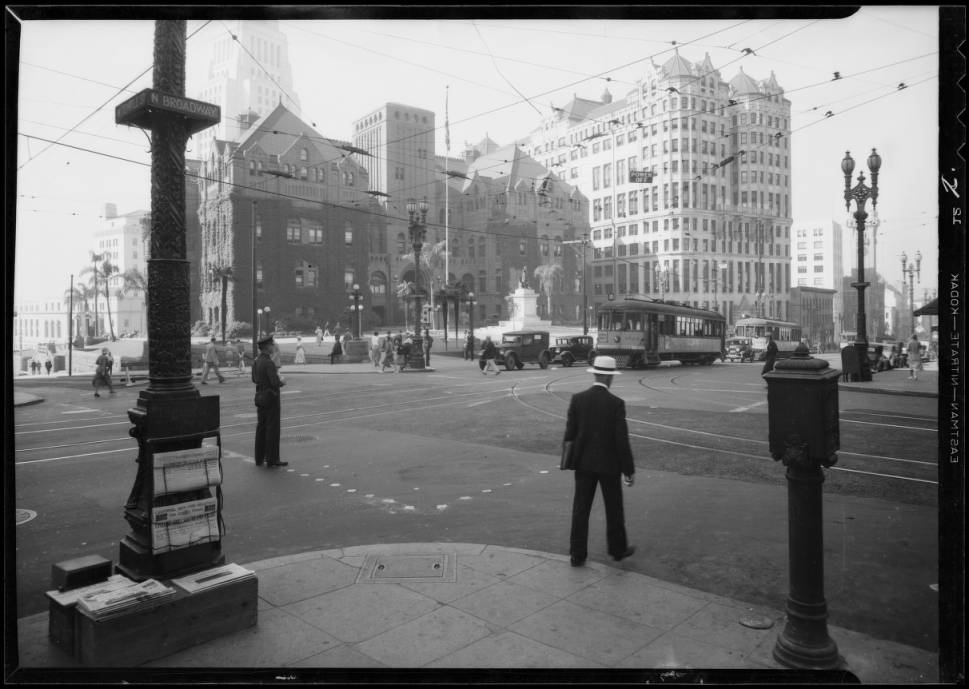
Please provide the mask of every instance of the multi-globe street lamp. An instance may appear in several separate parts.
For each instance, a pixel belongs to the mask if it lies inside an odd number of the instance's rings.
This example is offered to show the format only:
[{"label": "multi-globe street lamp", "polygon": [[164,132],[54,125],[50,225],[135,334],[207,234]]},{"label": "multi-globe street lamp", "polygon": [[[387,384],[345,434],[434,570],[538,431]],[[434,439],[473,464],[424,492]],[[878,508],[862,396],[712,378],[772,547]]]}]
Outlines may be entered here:
[{"label": "multi-globe street lamp", "polygon": [[909,282],[909,297],[911,320],[911,330],[914,334],[916,327],[915,323],[914,292],[914,282],[916,278],[920,281],[920,265],[922,256],[919,250],[915,255],[913,263],[908,263],[908,257],[904,251],[901,256],[903,280],[903,287],[906,274]]},{"label": "multi-globe street lamp", "polygon": [[425,239],[426,231],[425,221],[429,206],[425,196],[418,202],[412,198],[407,200],[406,207],[409,218],[409,233],[414,252],[415,289],[414,294],[414,326],[415,332],[412,340],[414,348],[414,362],[420,361],[421,365],[415,367],[422,368],[424,359],[423,346],[423,340],[421,334],[421,292],[420,277],[421,269],[420,254]]},{"label": "multi-globe street lamp", "polygon": [[271,310],[269,306],[265,306],[265,307],[257,309],[258,331],[261,337],[263,333],[263,323],[262,318],[264,314],[266,317],[266,324],[268,329],[269,319],[269,315]]},{"label": "multi-globe street lamp", "polygon": [[359,288],[359,284],[353,283],[352,290],[347,294],[350,301],[349,309],[353,318],[351,323],[355,323],[355,338],[359,340],[362,336],[362,312],[364,308],[363,301],[364,297]]},{"label": "multi-globe street lamp", "polygon": [[847,210],[851,210],[851,201],[855,200],[856,208],[854,218],[856,222],[857,240],[858,282],[851,284],[858,290],[857,327],[855,346],[858,359],[860,381],[872,381],[871,372],[868,357],[868,339],[866,329],[866,318],[864,296],[864,290],[870,284],[864,280],[864,239],[865,221],[868,216],[865,207],[867,200],[871,197],[873,209],[877,209],[878,185],[878,175],[882,161],[874,147],[867,160],[871,176],[871,186],[866,186],[864,173],[860,171],[856,186],[851,187],[851,177],[856,163],[847,150],[841,166],[845,181],[844,196]]}]

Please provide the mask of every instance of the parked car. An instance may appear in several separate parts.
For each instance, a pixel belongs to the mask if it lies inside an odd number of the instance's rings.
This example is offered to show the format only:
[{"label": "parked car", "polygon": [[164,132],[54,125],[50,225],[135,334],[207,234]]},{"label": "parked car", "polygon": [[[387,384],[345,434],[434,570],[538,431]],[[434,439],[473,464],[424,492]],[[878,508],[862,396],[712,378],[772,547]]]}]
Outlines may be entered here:
[{"label": "parked car", "polygon": [[575,361],[588,361],[594,346],[594,339],[590,336],[569,336],[567,337],[557,337],[554,345],[549,348],[552,363],[560,363],[566,367],[571,367]]},{"label": "parked car", "polygon": [[502,336],[501,342],[496,344],[497,352],[496,363],[499,365],[503,364],[507,370],[522,369],[525,363],[535,363],[545,370],[551,361],[551,355],[549,349],[550,337],[548,331],[527,331],[506,332]]},{"label": "parked car", "polygon": [[725,358],[732,362],[738,360],[742,363],[746,361],[752,362],[754,357],[750,339],[741,337],[736,337],[732,338],[728,338],[725,343]]}]

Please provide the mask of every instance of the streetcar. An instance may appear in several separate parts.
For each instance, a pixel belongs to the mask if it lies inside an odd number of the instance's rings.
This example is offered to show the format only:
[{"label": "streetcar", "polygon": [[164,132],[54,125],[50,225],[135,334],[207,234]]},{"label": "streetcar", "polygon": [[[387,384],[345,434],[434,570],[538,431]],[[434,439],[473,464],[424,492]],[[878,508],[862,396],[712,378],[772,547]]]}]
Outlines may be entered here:
[{"label": "streetcar", "polygon": [[723,357],[726,322],[724,316],[716,312],[641,296],[627,296],[622,300],[608,302],[599,308],[597,316],[598,332],[594,352],[590,354],[590,361],[598,354],[613,356],[620,367],[638,368],[658,365],[663,361],[679,361],[683,364],[710,364]]},{"label": "streetcar", "polygon": [[751,340],[751,346],[755,360],[763,360],[766,354],[767,342],[767,335],[771,334],[778,349],[777,358],[784,358],[790,356],[802,341],[801,326],[795,323],[765,318],[751,317],[739,319],[735,325],[735,336],[740,337],[745,337]]}]

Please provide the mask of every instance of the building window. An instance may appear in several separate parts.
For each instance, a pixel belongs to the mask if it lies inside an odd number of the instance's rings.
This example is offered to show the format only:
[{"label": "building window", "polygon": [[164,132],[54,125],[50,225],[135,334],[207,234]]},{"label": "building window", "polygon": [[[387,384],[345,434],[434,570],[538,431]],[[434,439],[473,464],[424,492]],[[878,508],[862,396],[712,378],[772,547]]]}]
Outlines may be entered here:
[{"label": "building window", "polygon": [[308,161],[308,151],[306,148],[302,148],[300,151],[299,159],[302,161]]},{"label": "building window", "polygon": [[302,241],[301,224],[300,219],[289,219],[287,225],[287,242],[299,243]]}]

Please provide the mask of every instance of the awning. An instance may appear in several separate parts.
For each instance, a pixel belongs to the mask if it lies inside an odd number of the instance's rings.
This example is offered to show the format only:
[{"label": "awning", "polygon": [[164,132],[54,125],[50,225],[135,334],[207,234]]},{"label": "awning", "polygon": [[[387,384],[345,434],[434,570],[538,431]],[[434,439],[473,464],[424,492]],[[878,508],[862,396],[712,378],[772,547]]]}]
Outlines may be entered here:
[{"label": "awning", "polygon": [[923,315],[938,316],[938,298],[936,298],[921,307],[913,312],[913,316],[918,317]]}]

